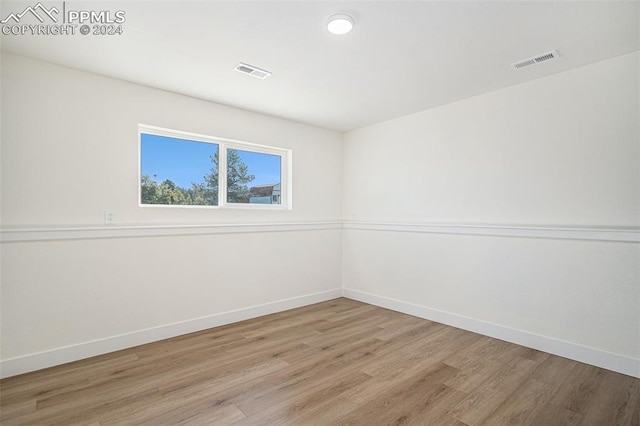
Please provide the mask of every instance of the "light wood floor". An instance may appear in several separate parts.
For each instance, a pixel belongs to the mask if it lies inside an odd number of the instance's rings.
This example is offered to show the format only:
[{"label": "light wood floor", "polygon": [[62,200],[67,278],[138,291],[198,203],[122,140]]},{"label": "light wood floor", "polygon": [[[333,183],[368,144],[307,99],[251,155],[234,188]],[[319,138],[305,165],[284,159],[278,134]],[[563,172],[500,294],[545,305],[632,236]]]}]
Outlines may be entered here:
[{"label": "light wood floor", "polygon": [[0,381],[1,425],[138,424],[161,425],[177,424],[300,425],[399,425],[640,425],[640,380],[545,353],[347,299],[335,300],[125,350]]}]

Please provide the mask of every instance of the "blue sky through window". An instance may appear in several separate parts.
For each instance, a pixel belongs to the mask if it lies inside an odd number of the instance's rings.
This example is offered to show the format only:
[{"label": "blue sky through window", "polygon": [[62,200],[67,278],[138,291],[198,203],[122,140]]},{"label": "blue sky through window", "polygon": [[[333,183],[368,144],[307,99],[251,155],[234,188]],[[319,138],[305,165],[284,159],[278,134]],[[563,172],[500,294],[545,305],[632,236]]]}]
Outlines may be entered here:
[{"label": "blue sky through window", "polygon": [[[143,133],[141,137],[141,175],[147,174],[159,183],[167,179],[184,188],[190,188],[192,183],[200,183],[204,181],[204,176],[210,173],[212,166],[211,156],[215,154],[219,148],[218,144],[195,141]],[[249,174],[255,175],[255,179],[247,186],[280,183],[280,156],[247,151],[237,150],[242,161],[248,166]]]},{"label": "blue sky through window", "polygon": [[266,184],[275,184],[280,183],[281,170],[280,169],[280,156],[254,152],[240,150],[236,150],[241,159],[248,167],[248,173],[254,175],[255,179],[248,185],[251,186]]}]

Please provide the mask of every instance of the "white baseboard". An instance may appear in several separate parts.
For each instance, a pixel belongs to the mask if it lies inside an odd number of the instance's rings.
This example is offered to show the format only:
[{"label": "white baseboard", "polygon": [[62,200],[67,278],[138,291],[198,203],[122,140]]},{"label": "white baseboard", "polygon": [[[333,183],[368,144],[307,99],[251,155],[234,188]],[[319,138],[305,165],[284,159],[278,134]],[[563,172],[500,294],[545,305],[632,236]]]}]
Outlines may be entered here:
[{"label": "white baseboard", "polygon": [[496,324],[415,304],[347,288],[343,288],[343,295],[348,298],[426,319],[531,348],[620,373],[634,377],[640,378],[640,359],[633,358],[589,347]]},{"label": "white baseboard", "polygon": [[640,360],[561,340],[499,325],[411,303],[346,288],[338,289],[326,291],[282,300],[165,325],[124,334],[95,340],[42,352],[0,361],[0,378],[4,378],[148,343],[274,313],[333,299],[343,296],[352,299],[463,329],[589,364],[631,376],[640,378]]},{"label": "white baseboard", "polygon": [[300,296],[245,308],[211,315],[133,332],[90,341],[42,352],[0,361],[0,378],[4,378],[99,355],[144,344],[211,328],[304,306],[337,298],[342,297],[342,288],[337,288],[328,291]]}]

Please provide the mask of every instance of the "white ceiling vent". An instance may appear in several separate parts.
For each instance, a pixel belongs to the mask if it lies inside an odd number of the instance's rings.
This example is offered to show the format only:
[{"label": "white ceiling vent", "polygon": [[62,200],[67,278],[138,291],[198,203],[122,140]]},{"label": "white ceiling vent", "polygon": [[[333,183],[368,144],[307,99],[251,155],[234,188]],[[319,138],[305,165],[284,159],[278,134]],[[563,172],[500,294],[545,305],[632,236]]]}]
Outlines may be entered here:
[{"label": "white ceiling vent", "polygon": [[257,78],[264,79],[270,76],[272,73],[268,71],[258,68],[254,66],[243,63],[239,63],[234,69],[237,71]]},{"label": "white ceiling vent", "polygon": [[512,64],[513,67],[518,70],[528,66],[547,61],[552,59],[559,58],[560,56],[556,49],[548,52],[543,53],[531,58],[525,59]]}]

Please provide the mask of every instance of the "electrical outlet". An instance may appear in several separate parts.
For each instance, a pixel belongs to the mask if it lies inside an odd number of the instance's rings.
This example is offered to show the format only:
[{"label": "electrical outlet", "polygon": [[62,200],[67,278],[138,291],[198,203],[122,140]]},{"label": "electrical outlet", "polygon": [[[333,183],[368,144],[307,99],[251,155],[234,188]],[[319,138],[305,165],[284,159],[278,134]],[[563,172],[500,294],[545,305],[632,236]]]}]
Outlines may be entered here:
[{"label": "electrical outlet", "polygon": [[112,210],[105,210],[104,217],[105,224],[109,225],[110,224],[114,224],[115,222],[115,216]]}]

